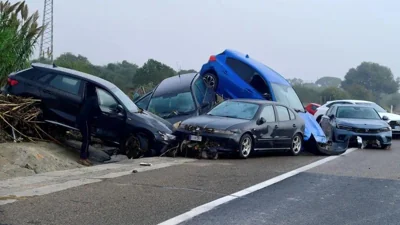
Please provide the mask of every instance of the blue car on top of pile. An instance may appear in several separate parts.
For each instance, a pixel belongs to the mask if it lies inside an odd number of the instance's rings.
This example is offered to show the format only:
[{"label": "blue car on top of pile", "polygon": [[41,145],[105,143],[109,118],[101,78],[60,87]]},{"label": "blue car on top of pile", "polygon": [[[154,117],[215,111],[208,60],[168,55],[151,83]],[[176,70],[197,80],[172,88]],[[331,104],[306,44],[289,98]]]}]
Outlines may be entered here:
[{"label": "blue car on top of pile", "polygon": [[304,134],[305,146],[307,150],[317,153],[332,155],[336,155],[344,153],[347,149],[347,144],[333,148],[327,147],[328,141],[323,131],[312,115],[306,112],[303,105],[295,91],[287,80],[278,73],[267,66],[251,58],[247,55],[234,50],[226,50],[219,54],[210,56],[209,61],[202,66],[200,73],[206,84],[225,99],[247,98],[254,99],[262,99],[280,102],[294,109],[303,119],[306,125]]}]

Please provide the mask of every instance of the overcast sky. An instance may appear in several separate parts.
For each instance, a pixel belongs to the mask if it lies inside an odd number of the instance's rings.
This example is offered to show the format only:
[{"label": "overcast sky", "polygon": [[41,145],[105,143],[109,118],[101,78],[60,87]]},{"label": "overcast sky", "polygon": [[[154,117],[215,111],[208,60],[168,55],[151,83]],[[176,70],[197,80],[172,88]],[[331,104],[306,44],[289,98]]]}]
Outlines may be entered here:
[{"label": "overcast sky", "polygon": [[[103,64],[125,60],[141,65],[149,58],[154,58],[176,69],[178,64],[183,69],[194,69],[199,70],[211,54],[216,54],[227,48],[235,49],[263,62],[287,78],[298,78],[313,81],[322,76],[334,76],[343,78],[349,68],[357,66],[363,61],[372,61],[390,67],[395,76],[400,76],[400,1],[395,0],[215,0],[54,0],[54,56],[67,52],[84,55],[94,64]],[[42,14],[44,0],[26,0],[31,10],[38,10]]]}]

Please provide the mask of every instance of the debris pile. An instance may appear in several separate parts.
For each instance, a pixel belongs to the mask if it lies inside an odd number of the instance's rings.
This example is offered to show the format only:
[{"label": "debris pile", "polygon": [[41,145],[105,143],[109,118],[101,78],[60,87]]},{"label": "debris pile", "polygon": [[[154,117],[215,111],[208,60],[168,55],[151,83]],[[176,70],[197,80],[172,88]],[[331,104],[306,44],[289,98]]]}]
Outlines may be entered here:
[{"label": "debris pile", "polygon": [[41,111],[38,105],[40,102],[40,100],[29,98],[24,98],[15,96],[7,95],[0,95],[0,142],[11,141],[19,141],[23,140],[27,141],[44,140],[53,139],[49,134],[44,131],[41,125],[43,122],[40,121]]}]

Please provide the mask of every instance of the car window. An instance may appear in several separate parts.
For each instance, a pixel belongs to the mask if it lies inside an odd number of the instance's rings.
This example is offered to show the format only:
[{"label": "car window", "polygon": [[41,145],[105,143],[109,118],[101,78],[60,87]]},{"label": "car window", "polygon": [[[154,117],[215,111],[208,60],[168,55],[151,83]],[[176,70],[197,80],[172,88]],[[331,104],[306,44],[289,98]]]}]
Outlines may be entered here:
[{"label": "car window", "polygon": [[40,77],[38,80],[39,81],[43,83],[45,83],[54,75],[50,73],[49,73],[47,74],[46,74]]},{"label": "car window", "polygon": [[239,119],[252,120],[257,112],[259,108],[259,105],[257,104],[245,102],[235,101],[224,101],[211,110],[207,115],[209,115],[219,117],[237,118]]},{"label": "car window", "polygon": [[339,106],[336,113],[336,117],[339,118],[359,119],[370,119],[381,120],[381,118],[375,109],[371,107],[367,107],[349,106]]},{"label": "car window", "polygon": [[206,86],[203,79],[199,78],[197,78],[197,79],[194,83],[194,87],[193,85],[195,97],[198,103],[201,104],[203,103],[206,92]]},{"label": "car window", "polygon": [[73,78],[61,75],[57,75],[50,81],[49,85],[57,89],[76,95],[78,95],[81,83],[82,82],[78,79]]},{"label": "car window", "polygon": [[338,102],[333,102],[327,105],[326,107],[328,107],[328,108],[334,105],[339,104],[353,104],[351,102],[341,101],[336,101]]},{"label": "car window", "polygon": [[191,92],[185,92],[181,93],[178,93],[159,96],[151,98],[148,107],[148,111],[149,111],[165,119],[170,118],[174,116],[185,114],[193,112],[196,108],[195,107],[195,103]]},{"label": "car window", "polygon": [[336,107],[333,105],[333,107],[330,107],[328,111],[327,110],[326,115],[328,115],[328,116],[332,114],[332,111],[333,113]]},{"label": "car window", "polygon": [[249,83],[252,77],[252,76],[257,72],[245,63],[235,59],[228,57],[226,60],[226,64],[239,76],[245,81]]},{"label": "car window", "polygon": [[287,108],[283,106],[276,106],[276,109],[279,117],[279,121],[286,121],[290,120],[290,118],[289,113]]},{"label": "car window", "polygon": [[288,109],[290,117],[290,120],[294,120],[296,117],[292,110]]},{"label": "car window", "polygon": [[118,103],[113,96],[104,90],[99,88],[96,88],[97,95],[98,99],[98,101],[101,111],[106,112],[110,112],[117,107]]},{"label": "car window", "polygon": [[314,105],[312,105],[311,108],[313,110],[317,110],[318,106]]},{"label": "car window", "polygon": [[144,97],[138,101],[137,100],[136,104],[139,108],[146,109],[149,102],[151,98],[152,94],[153,93],[150,93],[148,94]]},{"label": "car window", "polygon": [[304,111],[304,107],[293,87],[281,84],[271,82],[272,89],[274,93],[277,102],[283,103],[293,109],[297,110]]},{"label": "car window", "polygon": [[274,122],[276,121],[275,114],[274,110],[272,105],[268,105],[264,107],[260,115],[260,119],[262,116],[266,121],[267,122]]},{"label": "car window", "polygon": [[364,102],[360,102],[362,103],[355,103],[359,105],[364,105],[371,106],[379,113],[387,113],[387,111],[377,104],[372,102],[370,103]]}]

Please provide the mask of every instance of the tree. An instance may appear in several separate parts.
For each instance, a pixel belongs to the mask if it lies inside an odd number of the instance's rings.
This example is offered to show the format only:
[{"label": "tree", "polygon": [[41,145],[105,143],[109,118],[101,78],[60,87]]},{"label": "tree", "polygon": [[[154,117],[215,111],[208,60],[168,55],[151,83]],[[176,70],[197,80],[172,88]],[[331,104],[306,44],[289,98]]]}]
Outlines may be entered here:
[{"label": "tree", "polygon": [[328,87],[322,91],[320,95],[325,101],[332,100],[345,99],[349,97],[347,93],[343,90],[339,88],[335,87]]},{"label": "tree", "polygon": [[291,79],[287,79],[287,80],[292,86],[297,85],[303,85],[304,81],[302,79],[298,78],[293,78]]},{"label": "tree", "polygon": [[134,77],[133,78],[133,83],[135,87],[142,86],[140,85],[145,85],[151,82],[155,84],[159,83],[166,78],[173,76],[177,74],[172,68],[164,64],[153,59],[149,59],[143,66],[138,69]]},{"label": "tree", "polygon": [[331,77],[328,76],[320,78],[314,83],[321,86],[322,87],[339,87],[342,81],[341,79],[336,77]]},{"label": "tree", "polygon": [[296,92],[303,104],[314,103],[319,102],[319,94],[320,94],[317,89],[311,88],[306,87],[302,85],[294,85],[293,88]]},{"label": "tree", "polygon": [[12,4],[8,1],[0,1],[0,80],[0,86],[4,85],[8,74],[25,68],[29,66],[29,59],[33,53],[35,45],[38,39],[45,29],[41,26],[39,27],[37,22],[39,15],[37,11],[29,16],[28,5],[23,1]]},{"label": "tree", "polygon": [[364,87],[358,84],[354,84],[347,88],[350,89],[347,91],[350,96],[354,99],[361,100],[374,101],[374,97],[372,92],[368,90]]},{"label": "tree", "polygon": [[351,68],[347,73],[344,80],[341,84],[342,88],[350,92],[354,85],[359,85],[374,94],[376,101],[380,99],[381,94],[389,94],[397,92],[399,88],[399,80],[397,77],[396,81],[391,71],[388,67],[382,66],[376,63],[368,62],[363,62],[356,68]]},{"label": "tree", "polygon": [[182,74],[193,73],[197,73],[197,71],[193,69],[188,69],[190,70],[181,70],[177,73]]}]

